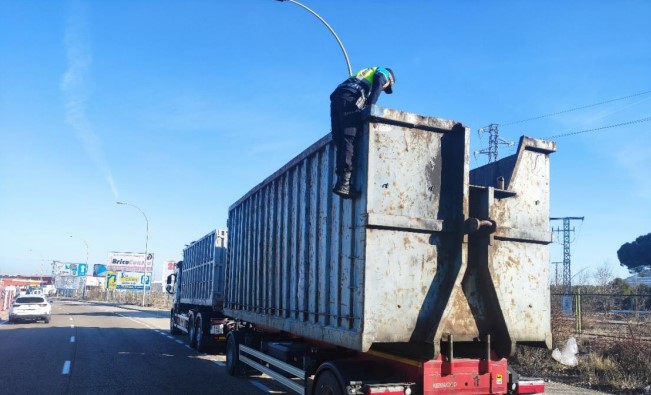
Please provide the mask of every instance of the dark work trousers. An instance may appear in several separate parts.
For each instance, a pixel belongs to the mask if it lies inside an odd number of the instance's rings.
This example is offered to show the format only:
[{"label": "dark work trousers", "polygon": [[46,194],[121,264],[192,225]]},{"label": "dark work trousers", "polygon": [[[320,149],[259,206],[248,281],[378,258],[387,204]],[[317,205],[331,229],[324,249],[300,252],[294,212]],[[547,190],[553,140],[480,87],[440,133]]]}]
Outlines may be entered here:
[{"label": "dark work trousers", "polygon": [[336,167],[336,173],[340,174],[353,171],[353,164],[355,137],[361,121],[360,113],[355,103],[360,95],[344,90],[337,90],[331,96],[331,123],[333,138],[337,148]]}]

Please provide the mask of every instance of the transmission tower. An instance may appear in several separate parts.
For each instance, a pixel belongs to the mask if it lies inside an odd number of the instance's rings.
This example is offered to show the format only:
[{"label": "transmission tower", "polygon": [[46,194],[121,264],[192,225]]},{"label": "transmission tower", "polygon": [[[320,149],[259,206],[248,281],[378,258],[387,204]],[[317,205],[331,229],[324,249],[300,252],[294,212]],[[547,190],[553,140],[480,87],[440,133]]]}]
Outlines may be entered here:
[{"label": "transmission tower", "polygon": [[475,154],[483,154],[488,155],[488,163],[492,163],[497,161],[498,157],[498,148],[500,144],[505,145],[512,146],[514,142],[504,140],[499,138],[499,124],[492,124],[479,129],[478,133],[489,133],[489,147],[480,150],[475,152]]},{"label": "transmission tower", "polygon": [[[550,220],[563,220],[563,227],[562,231],[563,235],[563,277],[562,275],[563,283],[562,282],[564,294],[570,294],[572,289],[571,280],[572,279],[571,272],[570,233],[575,231],[575,229],[570,229],[570,222],[573,220],[579,220],[583,221],[585,217],[551,217]],[[561,232],[560,228],[555,229],[551,228],[553,232]]]}]

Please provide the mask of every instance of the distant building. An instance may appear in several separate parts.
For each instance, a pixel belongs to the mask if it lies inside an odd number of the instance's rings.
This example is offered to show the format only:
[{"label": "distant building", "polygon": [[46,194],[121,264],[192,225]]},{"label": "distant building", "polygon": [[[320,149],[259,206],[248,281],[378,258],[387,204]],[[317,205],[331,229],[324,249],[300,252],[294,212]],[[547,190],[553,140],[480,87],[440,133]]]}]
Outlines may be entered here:
[{"label": "distant building", "polygon": [[28,287],[32,287],[48,285],[52,285],[52,276],[35,276],[25,276],[17,275],[15,276],[0,276],[0,284],[4,286]]},{"label": "distant building", "polygon": [[625,282],[632,286],[636,286],[642,284],[651,287],[651,272],[643,272],[627,278],[626,277]]}]

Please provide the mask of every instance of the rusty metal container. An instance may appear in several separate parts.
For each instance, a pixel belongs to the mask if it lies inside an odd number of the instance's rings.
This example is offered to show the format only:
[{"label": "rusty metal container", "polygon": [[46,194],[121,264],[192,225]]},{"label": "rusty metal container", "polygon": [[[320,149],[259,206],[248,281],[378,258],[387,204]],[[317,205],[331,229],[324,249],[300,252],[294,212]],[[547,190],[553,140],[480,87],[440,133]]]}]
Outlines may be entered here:
[{"label": "rusty metal container", "polygon": [[180,303],[209,307],[218,312],[223,308],[224,294],[224,279],[228,237],[227,230],[217,229],[186,246],[183,251],[183,261],[177,269],[178,299]]},{"label": "rusty metal container", "polygon": [[501,354],[506,355],[514,351],[515,343],[537,344],[551,348],[551,314],[549,280],[549,245],[552,241],[549,219],[549,182],[550,176],[549,155],[556,151],[556,143],[522,136],[515,154],[471,171],[470,176],[470,217],[488,219],[494,223],[493,229],[475,232],[469,236],[469,264],[462,283],[463,295],[480,295],[482,298],[468,298],[469,310],[456,312],[459,317],[471,311],[480,331],[493,333],[493,339]]},{"label": "rusty metal container", "polygon": [[[229,208],[229,243],[224,312],[233,318],[359,351],[374,349],[415,353],[428,348],[427,357],[438,355],[442,341],[451,333],[457,341],[471,343],[484,334],[491,334],[495,340],[519,340],[521,327],[511,333],[512,315],[521,312],[500,299],[512,284],[511,275],[527,283],[533,280],[511,272],[511,266],[504,267],[508,281],[491,282],[486,276],[490,269],[474,268],[488,258],[484,238],[494,241],[504,229],[492,222],[495,212],[484,213],[477,209],[477,218],[469,219],[474,191],[497,192],[482,184],[477,171],[479,187],[469,186],[468,147],[469,129],[456,122],[373,106],[368,113],[357,147],[353,182],[359,193],[355,199],[344,200],[330,192],[334,183],[335,151],[330,135],[325,136],[254,188]],[[499,252],[511,254],[503,259],[510,265],[513,259],[527,258],[527,264],[547,266],[548,260],[538,262],[543,253],[529,257],[526,247],[512,244]],[[504,216],[526,222],[529,214],[516,205]],[[496,313],[509,317],[504,325],[493,327],[490,317]],[[511,177],[506,174],[508,189],[516,188],[517,170],[511,169]],[[528,341],[546,341],[547,331],[527,336]],[[518,191],[504,191],[519,199]]]}]

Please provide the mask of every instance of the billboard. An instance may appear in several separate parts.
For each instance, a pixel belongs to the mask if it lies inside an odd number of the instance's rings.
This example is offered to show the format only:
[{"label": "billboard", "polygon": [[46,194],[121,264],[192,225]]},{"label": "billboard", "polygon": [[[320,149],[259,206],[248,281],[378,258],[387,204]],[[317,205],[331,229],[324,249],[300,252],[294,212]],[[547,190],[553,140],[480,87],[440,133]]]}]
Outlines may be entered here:
[{"label": "billboard", "polygon": [[72,271],[71,266],[75,268],[76,271],[76,264],[64,262],[55,261],[54,264],[53,270],[53,274],[59,276],[70,276],[72,275]]},{"label": "billboard", "polygon": [[54,269],[54,276],[86,276],[87,270],[88,265],[84,263],[75,263],[55,262]]},{"label": "billboard", "polygon": [[107,270],[106,265],[102,264],[94,264],[93,272],[93,276],[96,277],[104,277],[106,276],[106,272]]},{"label": "billboard", "polygon": [[143,290],[144,286],[151,287],[151,275],[145,275],[141,272],[129,272],[107,271],[106,274],[106,285],[108,289]]},{"label": "billboard", "polygon": [[[106,270],[110,271],[135,272],[145,272],[145,253],[117,252],[109,252],[106,265]],[[146,262],[146,271],[152,273],[153,261],[154,254],[148,252]]]},{"label": "billboard", "polygon": [[65,276],[59,276],[54,279],[54,284],[57,289],[76,289],[78,290],[83,288],[83,282],[84,278],[77,276],[67,275]]},{"label": "billboard", "polygon": [[166,280],[169,275],[174,273],[175,271],[175,266],[177,262],[178,261],[171,260],[167,260],[163,262],[162,279],[162,281],[165,283]]}]

